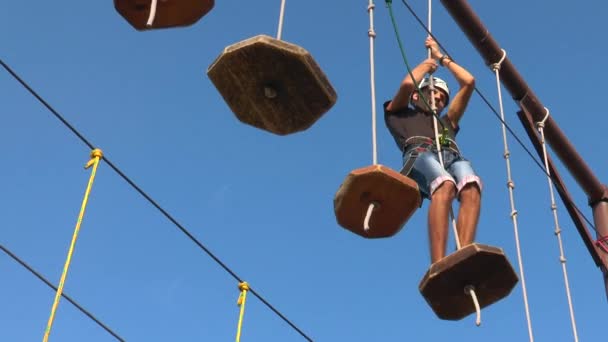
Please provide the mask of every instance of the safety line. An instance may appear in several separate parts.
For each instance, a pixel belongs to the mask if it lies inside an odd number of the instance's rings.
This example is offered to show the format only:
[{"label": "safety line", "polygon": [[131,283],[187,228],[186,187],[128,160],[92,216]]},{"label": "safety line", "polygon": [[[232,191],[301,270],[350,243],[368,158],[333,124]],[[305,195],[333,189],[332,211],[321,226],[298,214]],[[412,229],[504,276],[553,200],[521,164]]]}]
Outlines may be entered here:
[{"label": "safety line", "polygon": [[[139,187],[104,155],[104,162],[135,190],[157,209],[185,235],[237,281],[242,282],[241,278],[225,264],[214,254],[206,247],[191,233],[163,208],[150,196]],[[23,86],[42,104],[58,119],[84,143],[92,149],[95,147],[60,114],[38,94],[0,58],[0,64],[6,70]],[[253,289],[249,289],[252,294],[273,312],[308,341],[314,341],[285,316]]]},{"label": "safety line", "polygon": [[[0,249],[11,258],[22,266],[53,290],[56,291],[59,289],[37,271],[3,245],[0,243]],[[103,323],[64,292],[60,295],[73,305],[80,311],[93,321],[103,329],[118,340],[118,341],[125,342],[125,340]]]}]

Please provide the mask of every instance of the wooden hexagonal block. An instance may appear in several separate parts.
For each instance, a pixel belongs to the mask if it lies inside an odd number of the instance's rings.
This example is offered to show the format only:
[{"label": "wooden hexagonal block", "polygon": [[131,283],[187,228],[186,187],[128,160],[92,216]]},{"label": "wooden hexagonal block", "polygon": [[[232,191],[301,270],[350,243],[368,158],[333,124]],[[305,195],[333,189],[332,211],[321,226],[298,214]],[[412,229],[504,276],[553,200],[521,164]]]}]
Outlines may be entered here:
[{"label": "wooden hexagonal block", "polygon": [[[392,236],[398,232],[421,204],[421,198],[416,182],[409,178],[387,167],[380,165],[373,165],[352,171],[341,185],[334,198],[334,209],[337,221],[341,226],[361,236],[368,238],[379,238]],[[376,204],[369,222],[369,230],[364,230],[364,222],[370,202]]]},{"label": "wooden hexagonal block", "polygon": [[326,77],[307,50],[295,45],[264,35],[259,35],[227,47],[219,57],[209,66],[207,74],[237,118],[244,123],[280,135],[289,134],[307,129],[335,104],[337,95]]},{"label": "wooden hexagonal block", "polygon": [[469,294],[464,292],[467,286],[473,286],[481,308],[489,305],[507,296],[518,282],[518,277],[501,249],[486,245],[475,243],[464,247],[433,264],[423,278],[419,286],[419,290],[438,317],[447,320],[459,320],[476,311],[473,301]]},{"label": "wooden hexagonal block", "polygon": [[151,9],[152,0],[114,0],[114,4],[115,8],[132,26],[138,30],[156,29],[192,25],[211,10],[214,6],[214,0],[158,0],[157,5],[156,14],[152,26],[146,26]]}]

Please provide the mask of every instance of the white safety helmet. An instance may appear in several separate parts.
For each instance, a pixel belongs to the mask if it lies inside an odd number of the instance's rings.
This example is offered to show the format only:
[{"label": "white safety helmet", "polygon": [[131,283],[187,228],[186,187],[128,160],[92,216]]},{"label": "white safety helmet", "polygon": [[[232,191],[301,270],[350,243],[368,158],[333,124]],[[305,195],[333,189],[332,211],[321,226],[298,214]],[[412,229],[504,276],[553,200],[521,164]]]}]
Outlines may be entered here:
[{"label": "white safety helmet", "polygon": [[[436,89],[440,89],[444,91],[446,95],[446,106],[449,101],[450,93],[447,83],[443,80],[437,77],[433,77],[433,84],[435,88]],[[429,78],[425,78],[420,82],[419,87],[421,90],[424,88],[429,86],[430,84]]]}]

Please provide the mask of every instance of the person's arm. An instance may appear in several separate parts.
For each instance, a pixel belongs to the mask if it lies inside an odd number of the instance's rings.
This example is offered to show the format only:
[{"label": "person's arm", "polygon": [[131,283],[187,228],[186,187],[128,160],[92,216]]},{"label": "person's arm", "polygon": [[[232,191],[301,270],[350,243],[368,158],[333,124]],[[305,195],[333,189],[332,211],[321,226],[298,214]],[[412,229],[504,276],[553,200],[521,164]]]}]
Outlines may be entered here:
[{"label": "person's arm", "polygon": [[458,124],[464,113],[475,87],[475,78],[469,72],[446,55],[441,53],[437,44],[433,39],[429,37],[426,42],[427,47],[431,48],[431,55],[439,60],[442,66],[443,66],[451,72],[459,84],[459,89],[451,99],[447,114],[454,128],[458,127]]},{"label": "person's arm", "polygon": [[390,103],[385,107],[389,111],[395,111],[407,107],[409,103],[411,95],[415,90],[416,88],[415,82],[420,82],[427,73],[432,74],[437,68],[437,63],[434,59],[430,58],[422,62],[412,70],[412,74],[415,80],[412,80],[411,75],[408,73],[402,81],[400,86],[396,94]]}]

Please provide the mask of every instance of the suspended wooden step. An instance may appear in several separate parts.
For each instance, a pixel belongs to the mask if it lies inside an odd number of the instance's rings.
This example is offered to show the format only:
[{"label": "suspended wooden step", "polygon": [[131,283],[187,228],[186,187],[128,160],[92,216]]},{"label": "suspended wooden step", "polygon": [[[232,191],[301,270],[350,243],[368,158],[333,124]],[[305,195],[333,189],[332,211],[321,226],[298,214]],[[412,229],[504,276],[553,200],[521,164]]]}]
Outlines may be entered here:
[{"label": "suspended wooden step", "polygon": [[[206,14],[214,7],[214,0],[156,0],[156,7],[153,0],[114,0],[114,4],[115,8],[132,26],[138,30],[156,29],[191,25],[195,23]],[[150,25],[146,24],[150,21]]]},{"label": "suspended wooden step", "polygon": [[258,35],[225,48],[222,54],[209,66],[207,74],[230,108],[241,122],[280,135],[286,135],[307,129],[335,104],[337,95],[325,75],[309,53],[299,46],[264,35]]},{"label": "suspended wooden step", "polygon": [[373,165],[352,171],[341,185],[334,198],[334,209],[337,221],[341,226],[361,236],[368,238],[380,238],[392,236],[398,232],[421,204],[421,199],[418,187],[415,181],[385,166],[379,165]]},{"label": "suspended wooden step", "polygon": [[518,282],[518,277],[501,249],[496,247],[475,243],[464,247],[450,255],[433,264],[423,278],[418,289],[439,318],[449,320],[459,320],[476,311],[473,301],[469,294],[464,291],[470,286],[474,289],[481,308],[489,305],[507,296]]}]

